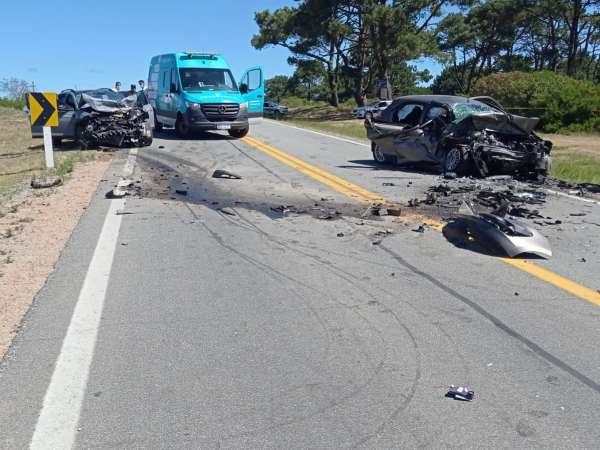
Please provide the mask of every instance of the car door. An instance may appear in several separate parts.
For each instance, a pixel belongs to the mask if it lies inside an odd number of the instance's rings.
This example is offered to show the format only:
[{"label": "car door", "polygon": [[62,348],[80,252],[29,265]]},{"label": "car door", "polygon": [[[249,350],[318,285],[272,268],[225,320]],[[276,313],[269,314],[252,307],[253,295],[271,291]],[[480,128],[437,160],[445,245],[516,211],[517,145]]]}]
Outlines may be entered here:
[{"label": "car door", "polygon": [[393,113],[393,121],[404,128],[404,132],[399,133],[393,137],[393,147],[399,163],[408,163],[437,162],[437,160],[429,153],[424,130],[420,127],[422,123],[424,108],[424,104],[414,103],[405,103]]},{"label": "car door", "polygon": [[244,101],[248,103],[248,117],[262,117],[264,109],[264,85],[263,72],[262,68],[257,66],[248,69],[243,75],[240,81],[239,85]]},{"label": "car door", "polygon": [[73,92],[67,92],[59,94],[58,99],[59,126],[52,130],[52,134],[57,137],[63,137],[70,138],[75,136],[76,116],[77,106]]}]

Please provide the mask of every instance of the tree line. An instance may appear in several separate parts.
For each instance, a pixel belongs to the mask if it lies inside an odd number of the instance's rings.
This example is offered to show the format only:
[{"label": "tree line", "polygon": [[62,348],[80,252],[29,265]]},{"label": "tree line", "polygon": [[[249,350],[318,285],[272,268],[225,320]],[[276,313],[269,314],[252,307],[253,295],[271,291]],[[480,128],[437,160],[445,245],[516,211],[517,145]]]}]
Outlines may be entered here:
[{"label": "tree line", "polygon": [[434,93],[469,93],[474,83],[484,75],[516,71],[550,71],[597,83],[600,79],[600,0],[298,0],[295,6],[256,12],[255,19],[260,31],[252,38],[252,45],[258,49],[273,46],[285,47],[292,53],[289,62],[297,67],[293,77],[270,80],[271,88],[301,90],[309,99],[312,95],[327,98],[331,105],[338,106],[341,100],[351,96],[360,105],[377,93],[390,97],[414,92],[419,82],[430,81],[432,77],[427,71],[419,71],[414,61],[423,57],[434,58],[445,66],[443,70],[433,81],[431,88]]}]

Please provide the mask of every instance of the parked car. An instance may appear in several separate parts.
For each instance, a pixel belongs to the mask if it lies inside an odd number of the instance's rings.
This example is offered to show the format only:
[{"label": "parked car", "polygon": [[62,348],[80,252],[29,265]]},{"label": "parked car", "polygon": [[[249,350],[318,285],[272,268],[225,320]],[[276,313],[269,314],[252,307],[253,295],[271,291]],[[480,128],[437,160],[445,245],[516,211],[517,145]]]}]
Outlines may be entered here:
[{"label": "parked car", "polygon": [[490,174],[511,174],[518,173],[547,175],[551,165],[550,154],[552,143],[542,139],[532,131],[540,119],[521,117],[510,114],[494,99],[487,97],[468,98],[456,96],[428,95],[399,97],[387,108],[371,120],[365,120],[367,135],[371,142],[373,157],[377,163],[426,164],[439,166],[444,172],[452,172],[458,175],[472,174],[484,177]]},{"label": "parked car", "polygon": [[[122,147],[127,146],[146,146],[152,143],[154,117],[152,109],[148,102],[144,91],[134,95],[129,95],[129,91],[116,92],[106,88],[91,90],[74,90],[70,89],[60,92],[57,99],[59,119],[59,126],[52,129],[53,142],[58,146],[63,139],[71,139],[76,141],[84,148],[98,146]],[[42,126],[32,126],[31,131],[34,138],[43,136]]]},{"label": "parked car", "polygon": [[376,114],[379,113],[388,107],[392,102],[391,100],[387,100],[383,101],[378,101],[371,104],[353,109],[352,113],[353,117],[358,118],[367,118],[371,117]]},{"label": "parked car", "polygon": [[227,62],[221,55],[212,53],[180,52],[155,56],[151,59],[148,78],[148,98],[155,111],[156,128],[160,130],[163,125],[174,127],[179,137],[186,137],[194,130],[226,130],[232,137],[241,138],[249,132],[249,117],[263,117],[264,81],[262,67],[253,67],[246,70],[237,84]]},{"label": "parked car", "polygon": [[264,106],[264,115],[274,117],[276,120],[288,114],[288,106],[278,104],[274,102],[269,101],[265,101]]}]

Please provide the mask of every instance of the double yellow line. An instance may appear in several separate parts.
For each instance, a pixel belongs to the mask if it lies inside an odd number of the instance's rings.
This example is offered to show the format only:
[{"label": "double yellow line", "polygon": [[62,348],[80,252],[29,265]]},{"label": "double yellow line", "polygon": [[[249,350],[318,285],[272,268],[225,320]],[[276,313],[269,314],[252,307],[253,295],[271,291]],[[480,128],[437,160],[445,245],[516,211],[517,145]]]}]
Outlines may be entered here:
[{"label": "double yellow line", "polygon": [[[392,206],[397,206],[380,195],[376,194],[320,168],[305,162],[252,137],[247,136],[242,139],[249,145],[331,188],[346,195],[356,201],[367,205],[380,204]],[[600,293],[526,260],[507,258],[497,258],[500,260],[533,276],[590,303],[600,306]],[[435,229],[441,230],[445,224],[436,220],[422,216],[414,215],[410,218],[418,219]]]}]

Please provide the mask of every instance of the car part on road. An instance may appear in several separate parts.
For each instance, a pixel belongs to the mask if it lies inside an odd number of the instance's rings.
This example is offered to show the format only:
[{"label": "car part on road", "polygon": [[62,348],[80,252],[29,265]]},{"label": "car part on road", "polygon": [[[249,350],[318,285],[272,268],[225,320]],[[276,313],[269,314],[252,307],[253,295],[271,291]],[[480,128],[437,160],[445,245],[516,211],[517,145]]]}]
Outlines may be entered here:
[{"label": "car part on road", "polygon": [[475,395],[474,391],[468,389],[468,388],[460,386],[451,385],[448,390],[445,396],[456,400],[467,401],[471,401],[474,399]]},{"label": "car part on road", "polygon": [[511,258],[519,255],[526,254],[536,255],[545,258],[552,257],[552,252],[548,240],[536,230],[523,223],[508,217],[502,217],[498,215],[487,213],[476,214],[470,204],[464,203],[460,210],[456,220],[465,223],[467,233],[485,245],[494,247],[502,251]]},{"label": "car part on road", "polygon": [[213,172],[212,177],[215,178],[236,179],[242,179],[242,176],[236,174],[226,170],[218,169]]}]

